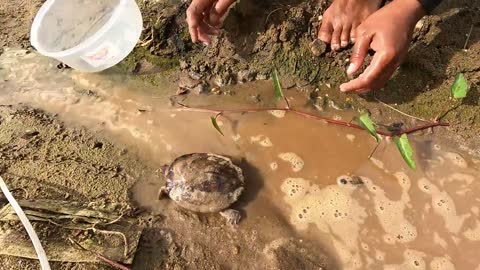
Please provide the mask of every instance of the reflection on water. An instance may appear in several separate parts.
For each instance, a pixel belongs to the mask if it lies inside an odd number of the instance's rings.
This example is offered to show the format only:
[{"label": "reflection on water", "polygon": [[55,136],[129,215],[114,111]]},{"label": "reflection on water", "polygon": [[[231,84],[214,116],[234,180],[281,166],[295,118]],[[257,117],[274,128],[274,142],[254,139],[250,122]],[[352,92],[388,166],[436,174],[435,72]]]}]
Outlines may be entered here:
[{"label": "reflection on water", "polygon": [[[192,152],[212,152],[230,156],[239,161],[244,160],[248,181],[247,192],[239,206],[244,206],[247,216],[241,226],[258,227],[259,232],[268,230],[255,217],[286,219],[300,237],[316,240],[335,254],[345,269],[480,269],[480,259],[476,254],[480,248],[480,206],[479,161],[461,154],[431,138],[412,138],[420,167],[414,172],[407,168],[390,140],[384,139],[372,159],[367,158],[376,143],[365,132],[331,125],[282,112],[224,115],[218,119],[225,136],[221,136],[210,124],[210,114],[175,109],[168,105],[168,94],[176,90],[166,83],[162,90],[147,89],[140,84],[124,78],[94,74],[80,74],[73,71],[58,72],[50,62],[33,54],[25,55],[19,52],[7,51],[0,59],[0,77],[9,81],[0,82],[0,99],[2,103],[28,103],[58,114],[67,122],[84,125],[107,134],[136,151],[154,166],[159,166],[182,154]],[[249,96],[260,94],[265,100],[273,100],[269,82],[233,86],[236,95],[229,97],[210,96],[189,98],[186,102],[197,105],[230,108],[259,106]],[[156,198],[158,184],[143,180],[132,190],[138,203],[154,211],[159,211]],[[306,99],[299,94],[289,93],[292,102],[298,109],[304,105]],[[350,119],[352,114],[343,113],[335,116]]]}]

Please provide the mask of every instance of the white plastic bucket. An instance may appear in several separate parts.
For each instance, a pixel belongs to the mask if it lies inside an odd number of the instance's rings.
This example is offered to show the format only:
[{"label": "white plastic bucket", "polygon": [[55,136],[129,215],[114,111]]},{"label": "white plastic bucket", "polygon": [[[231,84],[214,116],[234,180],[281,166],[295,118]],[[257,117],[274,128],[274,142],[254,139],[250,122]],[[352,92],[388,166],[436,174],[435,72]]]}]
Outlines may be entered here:
[{"label": "white plastic bucket", "polygon": [[47,0],[40,9],[34,20],[31,30],[31,44],[42,54],[56,59],[75,69],[86,72],[97,72],[113,66],[125,58],[134,48],[140,37],[142,29],[142,18],[139,8],[134,0]]}]

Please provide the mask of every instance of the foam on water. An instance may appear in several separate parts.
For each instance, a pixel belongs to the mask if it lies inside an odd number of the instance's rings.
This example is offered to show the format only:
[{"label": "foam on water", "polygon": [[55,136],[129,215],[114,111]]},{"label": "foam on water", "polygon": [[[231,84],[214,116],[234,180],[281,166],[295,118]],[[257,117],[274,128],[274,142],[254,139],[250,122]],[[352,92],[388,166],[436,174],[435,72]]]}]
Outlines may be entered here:
[{"label": "foam on water", "polygon": [[293,171],[296,172],[298,172],[302,170],[304,166],[304,162],[303,159],[296,154],[291,152],[286,152],[288,153],[282,153],[277,156],[282,160],[290,163]]},{"label": "foam on water", "polygon": [[273,144],[269,138],[264,135],[257,135],[259,136],[254,136],[250,137],[251,144],[252,143],[256,143],[264,147],[272,147],[273,145]]},{"label": "foam on water", "polygon": [[286,111],[280,110],[273,110],[269,111],[269,113],[277,118],[284,118],[286,113]]},{"label": "foam on water", "polygon": [[345,265],[363,265],[358,252],[356,253],[358,237],[360,233],[358,224],[362,224],[367,216],[366,209],[352,199],[352,194],[354,190],[347,188],[343,188],[337,185],[330,185],[322,188],[308,180],[301,178],[286,178],[282,184],[281,189],[285,195],[284,199],[291,208],[290,221],[299,229],[307,229],[309,224],[315,224],[318,229],[325,233],[329,233],[334,236],[333,243],[341,258]]},{"label": "foam on water", "polygon": [[467,218],[471,216],[470,214],[458,215],[456,208],[455,203],[450,195],[446,191],[442,190],[431,182],[426,178],[421,178],[418,182],[418,186],[420,190],[429,195],[431,199],[431,205],[436,213],[441,216],[444,220],[446,228],[452,233],[457,234],[460,230],[464,222]]},{"label": "foam on water", "polygon": [[452,152],[448,152],[444,154],[444,157],[448,159],[454,164],[461,168],[467,168],[468,166],[467,162],[466,161],[460,154]]}]

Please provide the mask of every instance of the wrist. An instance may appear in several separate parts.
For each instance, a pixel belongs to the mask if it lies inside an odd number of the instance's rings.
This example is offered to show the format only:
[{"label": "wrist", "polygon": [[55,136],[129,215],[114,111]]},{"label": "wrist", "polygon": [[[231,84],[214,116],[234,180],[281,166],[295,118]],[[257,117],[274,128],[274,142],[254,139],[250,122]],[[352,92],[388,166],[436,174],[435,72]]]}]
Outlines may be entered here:
[{"label": "wrist", "polygon": [[414,24],[418,22],[422,17],[426,15],[426,12],[423,6],[420,2],[419,0],[396,0],[399,2],[403,2],[402,5],[405,13],[407,13],[409,17]]},{"label": "wrist", "polygon": [[426,12],[419,0],[395,0],[385,7],[390,8],[396,15],[397,19],[407,23],[409,27],[413,28],[418,21],[424,16],[426,15]]}]

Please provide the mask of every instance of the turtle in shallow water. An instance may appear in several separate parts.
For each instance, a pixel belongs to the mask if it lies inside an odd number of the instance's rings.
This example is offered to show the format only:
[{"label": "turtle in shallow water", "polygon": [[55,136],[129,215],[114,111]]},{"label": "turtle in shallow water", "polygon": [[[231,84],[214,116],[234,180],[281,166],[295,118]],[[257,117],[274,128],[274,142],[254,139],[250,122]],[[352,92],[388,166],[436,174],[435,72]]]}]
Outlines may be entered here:
[{"label": "turtle in shallow water", "polygon": [[237,224],[240,220],[241,216],[239,211],[229,208],[233,203],[237,201],[244,189],[244,177],[241,169],[237,166],[227,157],[209,153],[193,153],[181,156],[175,159],[170,165],[165,168],[166,184],[160,191],[160,195],[168,195],[171,199],[184,208],[196,212],[207,213],[218,212],[232,224]]}]

